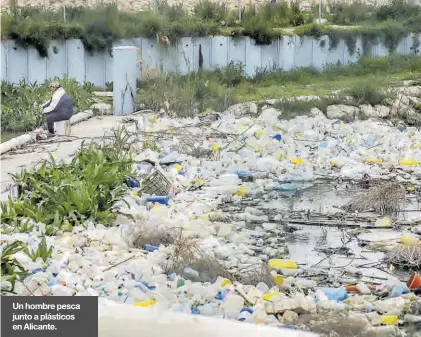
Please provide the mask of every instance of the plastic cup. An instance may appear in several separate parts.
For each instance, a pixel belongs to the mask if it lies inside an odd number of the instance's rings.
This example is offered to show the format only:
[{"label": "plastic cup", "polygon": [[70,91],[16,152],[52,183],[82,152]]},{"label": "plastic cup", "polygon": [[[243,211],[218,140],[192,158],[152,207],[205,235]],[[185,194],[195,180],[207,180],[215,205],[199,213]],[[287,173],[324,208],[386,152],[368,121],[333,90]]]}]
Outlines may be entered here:
[{"label": "plastic cup", "polygon": [[410,290],[414,290],[418,289],[421,285],[421,277],[418,273],[414,272],[407,282],[407,285]]}]

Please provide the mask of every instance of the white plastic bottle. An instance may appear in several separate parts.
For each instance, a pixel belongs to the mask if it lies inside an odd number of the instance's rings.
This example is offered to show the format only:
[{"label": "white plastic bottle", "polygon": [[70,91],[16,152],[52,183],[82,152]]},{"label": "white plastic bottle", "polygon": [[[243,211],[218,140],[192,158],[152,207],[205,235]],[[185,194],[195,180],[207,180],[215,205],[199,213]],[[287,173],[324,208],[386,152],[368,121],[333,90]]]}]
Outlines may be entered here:
[{"label": "white plastic bottle", "polygon": [[239,314],[241,310],[244,306],[244,298],[238,295],[233,294],[229,294],[226,298],[223,304],[224,312],[225,317],[231,319],[238,319]]}]

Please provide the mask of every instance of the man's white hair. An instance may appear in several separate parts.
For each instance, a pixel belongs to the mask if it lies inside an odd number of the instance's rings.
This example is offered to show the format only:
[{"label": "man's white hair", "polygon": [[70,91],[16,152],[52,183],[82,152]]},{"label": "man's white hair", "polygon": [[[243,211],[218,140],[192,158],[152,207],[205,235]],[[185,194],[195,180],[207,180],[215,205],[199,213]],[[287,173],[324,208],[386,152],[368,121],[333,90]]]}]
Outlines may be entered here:
[{"label": "man's white hair", "polygon": [[57,81],[52,81],[49,85],[50,88],[58,88],[60,87],[60,83]]}]

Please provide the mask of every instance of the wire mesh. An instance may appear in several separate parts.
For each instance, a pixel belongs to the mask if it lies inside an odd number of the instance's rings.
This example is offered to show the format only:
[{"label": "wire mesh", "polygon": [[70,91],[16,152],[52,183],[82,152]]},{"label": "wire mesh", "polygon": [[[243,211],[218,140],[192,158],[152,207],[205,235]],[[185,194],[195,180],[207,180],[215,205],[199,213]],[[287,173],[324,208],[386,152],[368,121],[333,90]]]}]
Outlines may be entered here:
[{"label": "wire mesh", "polygon": [[159,169],[156,169],[154,173],[147,177],[142,184],[141,191],[143,193],[150,194],[148,195],[163,196],[168,195],[171,189],[172,185],[170,181],[162,174]]}]

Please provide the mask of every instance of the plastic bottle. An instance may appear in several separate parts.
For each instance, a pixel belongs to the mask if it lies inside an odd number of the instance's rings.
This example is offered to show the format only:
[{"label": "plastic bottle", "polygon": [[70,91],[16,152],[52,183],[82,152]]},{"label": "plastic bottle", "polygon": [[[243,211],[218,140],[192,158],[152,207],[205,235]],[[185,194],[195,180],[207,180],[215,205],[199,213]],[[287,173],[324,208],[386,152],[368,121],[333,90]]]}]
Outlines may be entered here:
[{"label": "plastic bottle", "polygon": [[247,311],[241,311],[239,315],[239,316],[238,320],[242,322],[251,322],[253,321],[252,317],[252,313],[251,313]]},{"label": "plastic bottle", "polygon": [[402,283],[398,283],[400,284],[396,284],[393,288],[390,296],[393,298],[394,297],[399,297],[403,294],[405,294],[409,292],[409,290],[406,284]]},{"label": "plastic bottle", "polygon": [[421,240],[413,236],[407,235],[409,234],[404,234],[401,238],[401,243],[404,245],[418,246],[421,245]]},{"label": "plastic bottle", "polygon": [[227,318],[236,319],[237,319],[238,316],[241,310],[244,306],[244,298],[238,295],[233,294],[229,293],[231,294],[228,294],[223,303],[224,314]]},{"label": "plastic bottle", "polygon": [[388,325],[397,325],[398,323],[398,317],[395,315],[384,315],[380,317],[380,320],[381,324]]},{"label": "plastic bottle", "polygon": [[280,295],[280,293],[276,291],[272,291],[274,292],[267,293],[262,296],[263,299],[268,301],[274,298],[275,297],[279,297]]},{"label": "plastic bottle", "polygon": [[284,184],[280,184],[276,189],[279,191],[291,191],[295,192],[297,189],[297,185],[292,183],[286,183]]},{"label": "plastic bottle", "polygon": [[153,251],[160,249],[157,247],[149,244],[145,244],[143,247],[143,249],[149,252],[155,252]]},{"label": "plastic bottle", "polygon": [[145,199],[147,201],[145,202],[158,203],[164,205],[168,205],[170,198],[171,197],[165,196],[157,196],[155,197],[149,197]]},{"label": "plastic bottle", "polygon": [[269,268],[280,269],[297,269],[297,265],[294,261],[290,260],[276,259],[272,259],[268,261],[268,264]]},{"label": "plastic bottle", "polygon": [[195,277],[198,277],[199,276],[199,272],[189,267],[185,267],[187,268],[184,268],[183,272],[188,275]]},{"label": "plastic bottle", "polygon": [[348,297],[348,293],[347,293],[345,288],[319,288],[322,290],[329,300],[339,301],[343,301],[344,300]]}]

